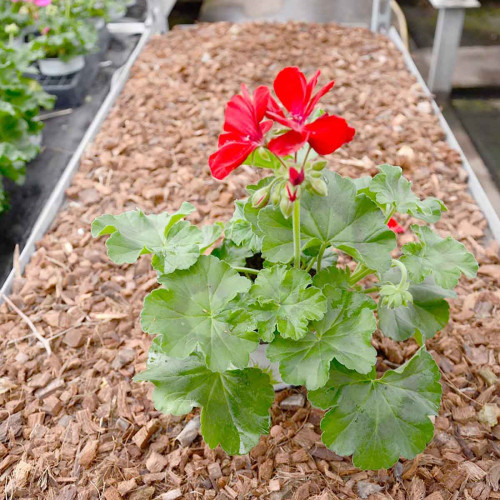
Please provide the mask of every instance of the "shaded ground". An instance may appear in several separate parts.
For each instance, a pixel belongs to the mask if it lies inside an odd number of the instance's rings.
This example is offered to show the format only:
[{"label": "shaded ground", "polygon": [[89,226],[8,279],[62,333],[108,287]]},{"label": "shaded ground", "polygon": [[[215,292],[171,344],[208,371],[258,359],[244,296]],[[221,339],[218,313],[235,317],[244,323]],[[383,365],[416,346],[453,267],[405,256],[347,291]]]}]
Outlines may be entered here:
[{"label": "shaded ground", "polygon": [[[168,499],[292,498],[296,500],[349,498],[404,499],[500,498],[500,427],[497,422],[499,361],[500,258],[498,245],[488,239],[485,219],[469,194],[458,154],[449,148],[427,97],[406,68],[400,53],[387,39],[364,30],[325,25],[292,23],[288,24],[203,25],[191,30],[177,30],[152,40],[134,66],[131,78],[84,160],[67,194],[68,200],[25,271],[25,276],[16,280],[12,299],[52,344],[53,354],[49,359],[34,341],[27,326],[5,304],[0,307],[0,434],[0,487],[22,498],[67,499],[148,500],[168,491]],[[278,70],[287,65],[298,65],[308,74],[322,68],[322,82],[335,77],[335,90],[324,99],[327,111],[343,115],[358,130],[355,140],[333,156],[328,166],[344,175],[357,176],[376,173],[375,165],[386,162],[402,165],[420,195],[441,197],[450,209],[436,227],[441,234],[453,233],[475,254],[480,264],[479,278],[461,281],[451,305],[451,322],[428,346],[443,374],[443,402],[433,442],[414,460],[402,460],[390,471],[362,472],[353,467],[349,458],[340,458],[321,445],[319,423],[321,413],[305,403],[286,410],[279,404],[288,393],[278,393],[272,411],[272,430],[247,457],[229,457],[219,450],[208,450],[198,435],[189,447],[181,447],[175,437],[198,412],[179,418],[158,414],[151,405],[151,386],[132,382],[132,376],[144,368],[150,339],[141,332],[138,318],[144,295],[158,285],[145,257],[133,266],[114,266],[106,256],[104,242],[91,240],[90,223],[95,216],[140,207],[147,213],[176,209],[184,199],[198,207],[192,221],[206,223],[230,218],[233,199],[244,196],[243,188],[260,174],[244,166],[223,183],[210,178],[206,160],[215,147],[226,101],[244,83],[251,87],[271,83]],[[399,365],[418,347],[412,341],[400,344],[377,336],[378,372]],[[398,244],[406,243],[410,235],[402,234]]]}]

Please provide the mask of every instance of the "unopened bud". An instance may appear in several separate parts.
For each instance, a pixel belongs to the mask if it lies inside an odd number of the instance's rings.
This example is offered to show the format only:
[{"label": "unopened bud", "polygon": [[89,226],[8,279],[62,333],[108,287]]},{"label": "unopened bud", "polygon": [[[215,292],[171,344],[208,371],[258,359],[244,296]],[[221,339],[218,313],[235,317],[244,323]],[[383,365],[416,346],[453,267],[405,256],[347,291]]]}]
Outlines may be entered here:
[{"label": "unopened bud", "polygon": [[270,198],[271,203],[275,205],[276,206],[280,203],[281,199],[281,192],[282,190],[280,186],[278,187],[276,187],[272,192]]},{"label": "unopened bud", "polygon": [[327,163],[327,161],[325,160],[318,160],[312,164],[312,169],[315,171],[321,171],[326,167]]},{"label": "unopened bud", "polygon": [[292,214],[293,208],[293,204],[294,203],[289,200],[287,195],[283,196],[282,197],[280,203],[280,209],[284,217],[287,218]]},{"label": "unopened bud", "polygon": [[314,178],[314,177],[310,179],[310,187],[312,191],[320,196],[326,196],[328,192],[327,186],[324,180],[319,178]]},{"label": "unopened bud", "polygon": [[261,208],[267,205],[268,202],[270,197],[270,186],[266,186],[262,188],[257,190],[252,196],[252,201],[251,199],[252,207],[257,208]]},{"label": "unopened bud", "polygon": [[9,35],[15,35],[19,32],[19,28],[17,24],[13,23],[6,25],[4,29],[5,33]]}]

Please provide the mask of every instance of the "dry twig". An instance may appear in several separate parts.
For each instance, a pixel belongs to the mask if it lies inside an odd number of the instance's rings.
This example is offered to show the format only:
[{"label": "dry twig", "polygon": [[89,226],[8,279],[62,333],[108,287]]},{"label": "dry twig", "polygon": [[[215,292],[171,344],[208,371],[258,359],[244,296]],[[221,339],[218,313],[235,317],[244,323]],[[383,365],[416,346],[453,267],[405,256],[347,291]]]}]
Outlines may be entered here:
[{"label": "dry twig", "polygon": [[39,332],[36,328],[32,321],[13,303],[9,297],[2,293],[0,293],[0,296],[20,317],[28,326],[32,331],[34,335],[41,343],[45,349],[49,357],[52,353],[51,348],[49,343]]}]

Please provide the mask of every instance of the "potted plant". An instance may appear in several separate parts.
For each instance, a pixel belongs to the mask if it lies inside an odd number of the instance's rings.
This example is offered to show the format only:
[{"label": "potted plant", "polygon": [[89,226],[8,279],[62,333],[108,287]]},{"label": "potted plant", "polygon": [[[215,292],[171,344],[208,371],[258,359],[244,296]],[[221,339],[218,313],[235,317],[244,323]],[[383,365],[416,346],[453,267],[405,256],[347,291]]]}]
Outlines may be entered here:
[{"label": "potted plant", "polygon": [[61,76],[70,74],[82,70],[85,64],[84,56],[96,49],[97,39],[97,31],[90,23],[73,18],[68,13],[59,15],[56,6],[45,9],[38,22],[40,34],[33,39],[33,48],[42,50],[45,56],[38,61],[39,68],[41,73],[50,76]]},{"label": "potted plant", "polygon": [[[284,68],[274,81],[275,99],[267,87],[258,87],[251,96],[246,87],[228,103],[218,149],[208,160],[214,178],[223,179],[242,164],[263,168],[267,175],[256,185],[248,187],[249,198],[237,201],[233,218],[223,228],[221,223],[199,228],[184,220],[195,208],[184,202],[177,212],[147,215],[139,210],[98,217],[92,224],[93,236],[110,235],[106,242],[109,257],[117,264],[131,264],[144,254],[151,254],[160,287],[146,296],[141,317],[142,329],[154,336],[146,370],[134,379],[154,383],[153,401],[158,410],[179,416],[201,406],[201,433],[209,447],[221,446],[228,454],[246,454],[269,429],[274,392],[270,375],[251,360],[256,351],[264,350],[269,362],[277,363],[284,383],[306,386],[312,404],[327,411],[321,423],[323,443],[339,455],[353,455],[354,465],[364,469],[390,468],[401,456],[411,458],[423,450],[434,434],[431,416],[438,414],[441,392],[439,369],[424,344],[449,321],[448,301],[462,273],[472,279],[478,267],[473,255],[451,237],[441,237],[427,225],[437,222],[446,208],[437,198],[417,198],[398,166],[380,165],[378,175],[353,180],[328,170],[323,156],[331,153],[353,139],[354,131],[343,118],[318,110],[319,99],[332,89],[333,81],[315,92],[319,71],[308,81],[297,67]],[[403,365],[391,370],[379,362],[370,339],[377,329],[395,341],[415,340],[413,354]],[[415,240],[398,247],[397,233],[405,230],[394,217],[398,214],[416,221],[409,228]],[[209,251],[224,231],[222,243]]]},{"label": "potted plant", "polygon": [[[51,109],[55,99],[45,93],[39,84],[34,80],[24,77],[21,73],[28,70],[30,63],[40,55],[36,52],[29,49],[14,49],[0,44],[0,183],[2,177],[9,178],[20,185],[24,180],[26,163],[36,157],[40,150],[42,123],[37,119],[40,108]],[[0,212],[7,207],[7,196],[2,192],[0,196]]]}]

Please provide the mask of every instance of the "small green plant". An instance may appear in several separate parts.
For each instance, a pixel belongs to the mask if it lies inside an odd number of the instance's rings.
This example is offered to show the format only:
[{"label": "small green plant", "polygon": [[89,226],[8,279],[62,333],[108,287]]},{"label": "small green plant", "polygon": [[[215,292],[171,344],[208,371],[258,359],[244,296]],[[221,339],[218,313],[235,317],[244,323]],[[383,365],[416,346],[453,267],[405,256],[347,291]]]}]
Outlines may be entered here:
[{"label": "small green plant", "polygon": [[[306,386],[310,403],[327,411],[321,423],[323,443],[339,455],[353,455],[353,464],[364,469],[390,468],[401,456],[411,458],[422,451],[434,435],[430,416],[438,414],[441,392],[439,369],[424,344],[449,322],[449,299],[462,274],[474,278],[478,266],[472,254],[450,236],[442,238],[427,225],[437,222],[446,208],[437,198],[419,199],[397,166],[381,165],[374,178],[351,179],[325,169],[326,161],[319,156],[330,154],[354,138],[354,131],[342,118],[316,110],[320,98],[333,87],[333,81],[314,94],[319,72],[308,82],[298,68],[284,68],[273,83],[280,106],[266,87],[259,87],[251,97],[245,86],[228,104],[218,150],[208,159],[213,176],[220,180],[244,163],[271,172],[256,185],[248,187],[248,198],[237,201],[233,218],[224,226],[224,241],[207,256],[207,251],[222,234],[221,224],[199,228],[184,220],[195,208],[184,202],[176,214],[146,215],[138,210],[98,217],[92,224],[93,236],[110,235],[106,242],[109,257],[117,264],[133,263],[143,254],[150,254],[161,286],[146,296],[141,317],[142,329],[154,336],[147,367],[136,379],[154,383],[153,401],[158,410],[179,416],[201,406],[201,431],[206,443],[212,448],[219,445],[230,454],[246,454],[269,429],[274,392],[269,375],[252,363],[251,354],[264,343],[269,360],[278,363],[282,379],[288,384]],[[398,342],[414,338],[419,346],[411,358],[396,369],[377,372],[377,352],[370,339],[376,330]],[[394,220],[395,213],[408,215],[420,222],[410,226],[416,241],[398,247],[396,234],[405,230]]]},{"label": "small green plant", "polygon": [[2,189],[1,178],[6,177],[20,184],[24,181],[26,163],[36,157],[40,150],[39,142],[40,134],[44,124],[38,120],[40,108],[51,109],[55,99],[46,93],[37,82],[22,75],[22,71],[26,70],[32,60],[38,57],[40,53],[29,48],[15,50],[0,43],[0,212],[8,206],[6,196]]},{"label": "small green plant", "polygon": [[40,35],[33,38],[33,49],[42,50],[45,58],[58,58],[64,61],[68,61],[76,56],[88,54],[96,49],[97,39],[97,34],[96,30],[90,23],[50,12],[39,19],[38,25],[40,28]]}]

